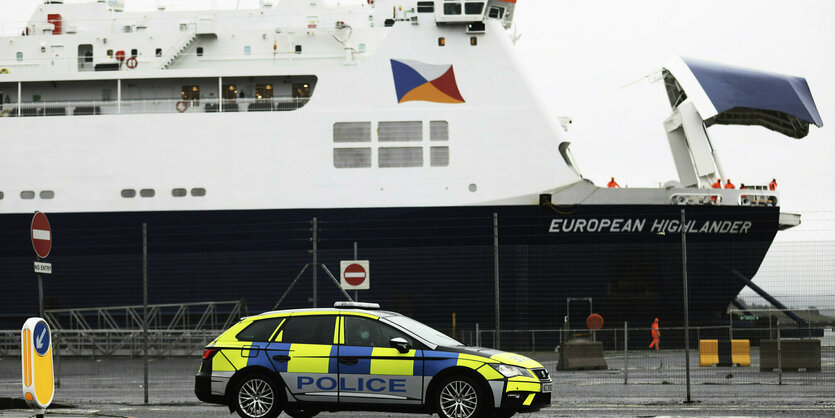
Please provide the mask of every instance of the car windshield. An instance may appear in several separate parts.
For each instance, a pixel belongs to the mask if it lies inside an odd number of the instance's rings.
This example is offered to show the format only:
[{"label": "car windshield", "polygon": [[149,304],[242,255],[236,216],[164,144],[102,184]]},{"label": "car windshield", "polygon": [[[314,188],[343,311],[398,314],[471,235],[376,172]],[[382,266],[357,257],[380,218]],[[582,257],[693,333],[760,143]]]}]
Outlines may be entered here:
[{"label": "car windshield", "polygon": [[422,339],[433,344],[441,346],[463,346],[464,344],[448,336],[443,333],[413,319],[404,316],[396,315],[394,316],[386,317],[385,320],[395,324],[413,333]]}]

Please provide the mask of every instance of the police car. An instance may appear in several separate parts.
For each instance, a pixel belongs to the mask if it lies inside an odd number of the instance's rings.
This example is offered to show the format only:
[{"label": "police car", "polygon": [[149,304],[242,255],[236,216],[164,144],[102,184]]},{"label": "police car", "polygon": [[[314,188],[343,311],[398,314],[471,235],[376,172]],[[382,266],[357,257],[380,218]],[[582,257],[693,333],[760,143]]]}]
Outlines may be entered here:
[{"label": "police car", "polygon": [[231,411],[247,418],[276,417],[283,411],[293,417],[311,417],[322,411],[375,411],[436,413],[442,417],[508,417],[518,412],[535,411],[551,404],[552,381],[547,370],[538,362],[520,355],[484,348],[468,347],[436,330],[401,314],[379,310],[378,304],[337,302],[332,309],[303,309],[270,312],[244,319],[222,334],[205,348],[202,364],[196,376],[195,393],[202,401],[227,405]]}]

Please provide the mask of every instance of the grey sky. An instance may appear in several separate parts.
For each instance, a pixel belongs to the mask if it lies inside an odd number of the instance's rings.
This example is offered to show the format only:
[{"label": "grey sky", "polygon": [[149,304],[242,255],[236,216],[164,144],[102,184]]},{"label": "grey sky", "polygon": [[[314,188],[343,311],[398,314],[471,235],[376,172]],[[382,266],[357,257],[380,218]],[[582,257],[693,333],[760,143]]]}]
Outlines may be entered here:
[{"label": "grey sky", "polygon": [[[832,143],[835,133],[835,0],[710,0],[688,1],[652,0],[518,0],[516,16],[520,38],[516,46],[522,63],[551,114],[571,116],[574,122],[569,131],[574,154],[585,176],[602,186],[614,175],[622,186],[640,187],[655,186],[677,177],[661,123],[670,111],[661,83],[633,82],[660,68],[671,56],[680,55],[806,77],[825,125],[819,129],[812,126],[810,136],[798,141],[758,127],[713,127],[708,130],[728,175],[737,184],[765,184],[773,177],[778,179],[783,210],[803,214],[802,226],[778,234],[777,245],[786,241],[832,241],[835,237],[835,168],[835,148]],[[813,275],[817,294],[835,295],[835,261],[830,257],[790,261],[798,256],[788,242],[770,253],[757,280],[780,287],[791,274]],[[35,0],[0,0],[2,32],[11,34],[41,1]],[[153,9],[160,2],[172,8],[234,7],[238,0],[127,0],[127,10]],[[240,0],[241,7],[257,7],[258,0]],[[806,292],[802,286],[792,291]]]}]

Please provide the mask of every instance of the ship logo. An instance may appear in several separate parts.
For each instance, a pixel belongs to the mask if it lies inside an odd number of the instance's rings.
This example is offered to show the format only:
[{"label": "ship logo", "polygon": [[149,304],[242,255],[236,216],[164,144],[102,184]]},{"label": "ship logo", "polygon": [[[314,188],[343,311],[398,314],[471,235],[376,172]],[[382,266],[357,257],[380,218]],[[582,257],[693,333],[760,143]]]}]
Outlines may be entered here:
[{"label": "ship logo", "polygon": [[409,60],[397,60],[391,59],[391,66],[399,104],[410,101],[424,101],[438,103],[447,103],[456,104],[465,102],[458,89],[452,65],[435,65]]}]

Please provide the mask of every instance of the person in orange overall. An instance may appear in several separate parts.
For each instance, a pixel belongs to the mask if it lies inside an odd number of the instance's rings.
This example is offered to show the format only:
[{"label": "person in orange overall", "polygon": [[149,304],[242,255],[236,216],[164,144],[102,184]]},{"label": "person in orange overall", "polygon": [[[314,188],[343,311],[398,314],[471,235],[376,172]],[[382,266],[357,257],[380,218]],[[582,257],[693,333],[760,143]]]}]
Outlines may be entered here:
[{"label": "person in orange overall", "polygon": [[721,189],[722,187],[721,178],[718,178],[716,182],[712,184],[712,188],[717,189]]},{"label": "person in orange overall", "polygon": [[772,191],[776,191],[777,185],[776,179],[772,179],[772,180],[769,184],[769,190]]},{"label": "person in orange overall", "polygon": [[660,337],[659,322],[658,318],[655,318],[654,322],[651,327],[652,337],[653,338],[652,342],[649,346],[650,349],[654,347],[657,352],[660,348]]},{"label": "person in orange overall", "polygon": [[608,188],[620,188],[619,184],[615,181],[614,177],[611,177],[611,181],[608,184]]},{"label": "person in orange overall", "polygon": [[735,189],[735,185],[732,183],[730,179],[727,179],[726,184],[724,188],[727,189]]}]

